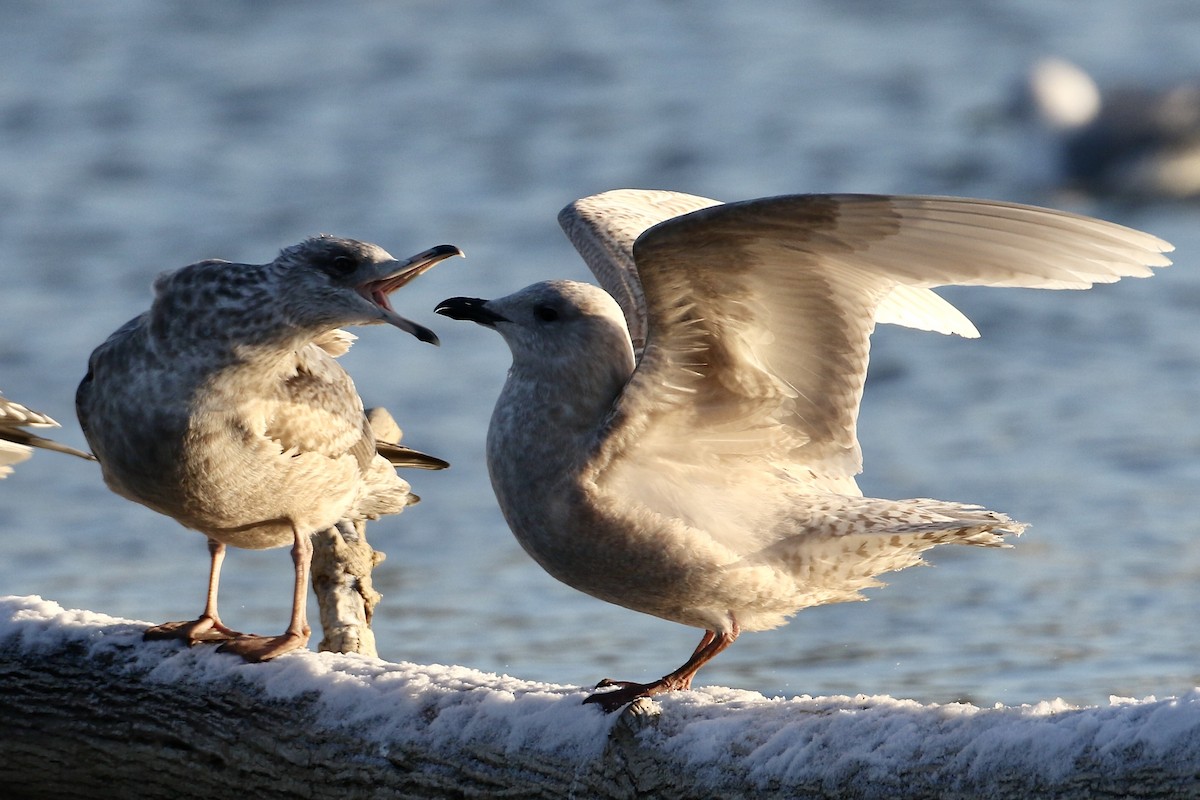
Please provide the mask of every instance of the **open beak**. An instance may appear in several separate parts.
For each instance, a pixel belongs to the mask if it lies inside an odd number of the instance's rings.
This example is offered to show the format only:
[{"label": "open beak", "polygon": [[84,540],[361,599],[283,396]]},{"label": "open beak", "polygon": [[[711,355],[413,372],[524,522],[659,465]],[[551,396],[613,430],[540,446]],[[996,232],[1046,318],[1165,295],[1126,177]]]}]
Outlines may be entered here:
[{"label": "open beak", "polygon": [[457,320],[472,321],[487,327],[494,327],[496,323],[508,321],[505,317],[487,308],[488,301],[480,298],[455,297],[442,301],[435,309],[435,313]]},{"label": "open beak", "polygon": [[398,315],[389,302],[388,295],[411,281],[435,265],[451,257],[464,255],[458,247],[451,245],[439,245],[402,261],[383,262],[377,266],[383,277],[375,277],[360,286],[358,291],[380,308],[383,320],[409,333],[422,341],[434,344],[440,343],[433,331]]}]

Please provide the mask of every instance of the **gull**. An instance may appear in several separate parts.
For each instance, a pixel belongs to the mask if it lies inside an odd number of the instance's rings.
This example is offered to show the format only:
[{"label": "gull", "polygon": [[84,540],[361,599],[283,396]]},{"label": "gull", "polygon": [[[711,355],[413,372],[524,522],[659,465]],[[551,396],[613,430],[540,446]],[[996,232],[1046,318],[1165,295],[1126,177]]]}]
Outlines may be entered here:
[{"label": "gull", "polygon": [[1200,196],[1200,82],[1193,79],[1157,88],[1135,86],[1115,87],[1102,93],[1092,77],[1080,67],[1062,58],[1043,58],[1031,65],[1018,100],[1020,114],[1032,111],[1042,125],[1058,139],[1061,173],[1073,187],[1092,193],[1144,199],[1149,198],[1187,199]]},{"label": "gull", "polygon": [[952,284],[1079,289],[1168,265],[1169,244],[1151,235],[1087,217],[1012,203],[922,196],[794,195],[728,203],[668,191],[616,190],[575,201],[560,212],[560,223],[603,287],[566,280],[540,282],[497,300],[457,297],[441,302],[437,313],[493,328],[512,350],[512,365],[491,418],[486,445],[489,475],[505,519],[523,548],[553,577],[598,599],[705,631],[692,656],[681,667],[650,683],[602,681],[585,701],[613,711],[635,698],[689,688],[697,671],[745,631],[775,628],[803,607],[863,599],[861,590],[881,585],[874,576],[921,563],[921,552],[941,543],[997,547],[1026,526],[981,506],[929,499],[864,498],[854,479],[863,464],[855,427],[867,369],[869,338],[877,322],[977,337],[974,325],[929,287]]},{"label": "gull", "polygon": [[27,428],[45,428],[60,427],[58,422],[50,417],[0,395],[0,480],[12,472],[11,466],[26,460],[31,456],[34,447],[65,453],[89,460],[96,460],[92,455],[35,434]]},{"label": "gull", "polygon": [[[343,521],[357,521],[397,513],[416,500],[407,482],[397,476],[389,459],[411,466],[444,467],[446,462],[389,444],[382,455],[351,378],[334,359],[348,349],[354,337],[341,326],[389,323],[425,342],[438,343],[433,332],[398,315],[387,295],[460,250],[444,244],[399,262],[376,244],[322,235],[285,248],[271,264],[249,265],[209,259],[158,276],[152,308],[121,327],[93,352],[76,398],[78,416],[108,486],[116,493],[166,515],[208,537],[211,566],[205,609],[197,620],[156,625],[145,632],[148,639],[177,638],[189,642],[222,641],[222,649],[259,662],[307,645],[306,601],[312,534]],[[221,623],[217,600],[219,576],[227,545],[256,549],[290,546],[295,576],[290,624],[281,636],[242,635]]]}]

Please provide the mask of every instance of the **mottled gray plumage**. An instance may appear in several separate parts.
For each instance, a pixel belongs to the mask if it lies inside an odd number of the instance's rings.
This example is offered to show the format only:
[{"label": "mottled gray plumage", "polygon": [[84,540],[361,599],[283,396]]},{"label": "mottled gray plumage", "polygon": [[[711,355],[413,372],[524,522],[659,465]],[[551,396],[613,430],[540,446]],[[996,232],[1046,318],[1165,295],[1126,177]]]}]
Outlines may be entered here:
[{"label": "mottled gray plumage", "polygon": [[745,630],[771,629],[801,608],[858,599],[881,573],[919,564],[922,551],[942,543],[996,546],[1025,526],[979,506],[925,499],[889,500],[863,497],[853,476],[862,469],[856,424],[871,335],[877,321],[977,336],[969,321],[928,287],[949,284],[1082,288],[1166,265],[1169,244],[1146,234],[1097,220],[1015,204],[951,198],[833,195],[786,196],[729,204],[672,192],[618,190],[576,201],[560,214],[562,226],[606,289],[570,281],[541,282],[499,300],[454,298],[439,305],[439,313],[493,327],[508,341],[514,360],[488,429],[488,467],[500,505],[520,544],[553,576],[598,598],[707,631],[691,660],[652,685],[631,684],[591,698],[612,709],[637,696],[688,687],[696,670]]},{"label": "mottled gray plumage", "polygon": [[[151,309],[123,326],[94,351],[76,397],[79,419],[110,489],[208,536],[213,560],[207,609],[197,621],[158,626],[150,636],[227,640],[225,647],[257,661],[305,645],[309,631],[303,615],[311,534],[343,520],[371,519],[400,511],[415,499],[388,459],[376,452],[376,441],[351,378],[335,361],[355,338],[338,327],[388,322],[425,341],[437,342],[432,332],[395,314],[386,295],[447,257],[460,254],[456,247],[440,246],[400,263],[376,245],[323,235],[288,248],[269,264],[249,265],[208,260],[159,276]],[[216,607],[216,591],[225,544],[252,549],[292,546],[296,572],[292,622],[285,636],[265,639],[240,635],[222,626]],[[445,463],[428,457],[425,467],[437,468]]]},{"label": "mottled gray plumage", "polygon": [[59,423],[47,415],[33,410],[0,395],[0,480],[12,472],[11,466],[26,460],[32,455],[33,447],[65,453],[89,460],[95,460],[91,454],[75,449],[34,433],[28,428],[48,428],[59,427]]}]

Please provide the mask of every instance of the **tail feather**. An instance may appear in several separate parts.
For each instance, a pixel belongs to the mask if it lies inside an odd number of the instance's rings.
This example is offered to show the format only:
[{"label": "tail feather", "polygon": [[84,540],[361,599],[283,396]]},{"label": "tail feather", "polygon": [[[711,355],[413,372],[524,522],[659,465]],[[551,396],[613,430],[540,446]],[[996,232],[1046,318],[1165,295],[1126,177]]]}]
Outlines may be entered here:
[{"label": "tail feather", "polygon": [[799,586],[822,598],[820,603],[861,600],[861,590],[883,585],[875,576],[921,564],[924,551],[943,544],[1009,548],[1005,536],[1019,536],[1027,525],[979,506],[924,499],[896,501],[851,497],[829,497],[809,506],[799,531],[746,558],[743,563],[765,564],[789,573]]},{"label": "tail feather", "polygon": [[443,460],[400,444],[402,437],[402,431],[390,413],[384,407],[377,407],[366,410],[367,418],[376,439],[376,448],[378,453],[386,458],[394,467],[439,470],[448,468],[450,464]]},{"label": "tail feather", "polygon": [[0,395],[0,468],[0,479],[12,471],[8,466],[28,459],[34,447],[64,453],[88,460],[96,460],[92,454],[71,447],[33,433],[27,429],[31,427],[46,428],[60,427],[58,423],[50,417]]},{"label": "tail feather", "polygon": [[87,460],[96,460],[94,456],[90,453],[79,450],[53,440],[37,435],[25,430],[13,428],[0,428],[0,439],[22,447],[34,447],[71,455]]}]

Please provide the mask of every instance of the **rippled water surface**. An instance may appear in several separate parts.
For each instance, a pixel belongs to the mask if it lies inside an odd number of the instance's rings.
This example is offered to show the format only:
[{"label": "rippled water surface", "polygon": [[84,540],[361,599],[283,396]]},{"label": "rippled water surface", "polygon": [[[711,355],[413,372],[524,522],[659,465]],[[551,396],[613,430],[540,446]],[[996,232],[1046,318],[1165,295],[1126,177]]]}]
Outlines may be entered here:
[{"label": "rippled water surface", "polygon": [[[598,602],[551,580],[522,553],[498,515],[482,462],[483,434],[509,358],[500,337],[432,315],[434,303],[453,294],[494,296],[546,277],[588,277],[553,219],[570,199],[620,185],[671,188],[726,199],[811,191],[915,192],[987,196],[1069,207],[1147,229],[1177,244],[1177,265],[1155,277],[1075,294],[991,289],[948,292],[984,333],[974,342],[886,327],[877,332],[862,422],[866,493],[981,502],[1032,524],[1012,551],[936,551],[932,567],[897,574],[867,602],[808,610],[780,630],[746,635],[700,679],[774,694],[885,693],[928,701],[1028,702],[1055,696],[1095,704],[1111,695],[1179,694],[1198,682],[1200,553],[1195,499],[1200,471],[1200,227],[1195,206],[1106,204],[1050,192],[1044,144],[1004,117],[1014,83],[1032,58],[1058,52],[1093,68],[1104,82],[1148,82],[1200,73],[1200,17],[1189,2],[1096,0],[1082,19],[1075,4],[1031,2],[857,2],[671,3],[387,3],[12,3],[0,38],[0,390],[63,421],[62,440],[82,445],[71,402],[91,348],[147,304],[154,274],[206,257],[259,262],[310,233],[328,232],[376,241],[398,255],[453,241],[469,254],[432,272],[394,298],[402,313],[436,327],[444,344],[435,350],[391,329],[367,328],[345,361],[367,402],[392,408],[412,445],[452,460],[451,472],[411,476],[423,504],[371,527],[373,543],[389,555],[375,577],[386,597],[375,622],[384,657],[456,664],[566,683],[658,677],[692,651],[698,632]],[[106,491],[93,465],[41,453],[0,486],[0,594],[40,594],[65,604],[157,622],[198,613],[208,564],[202,537]],[[230,555],[221,609],[232,626],[270,633],[286,624],[291,566],[285,550]]]}]

